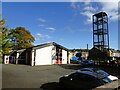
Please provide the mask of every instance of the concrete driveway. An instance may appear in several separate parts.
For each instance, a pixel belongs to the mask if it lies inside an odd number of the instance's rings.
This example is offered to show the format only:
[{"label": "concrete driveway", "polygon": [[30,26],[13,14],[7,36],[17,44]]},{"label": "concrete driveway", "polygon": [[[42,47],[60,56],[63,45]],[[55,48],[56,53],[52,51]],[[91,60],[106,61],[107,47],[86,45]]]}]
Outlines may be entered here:
[{"label": "concrete driveway", "polygon": [[[69,65],[51,65],[39,66],[35,66],[31,67],[33,66],[23,65],[13,65],[15,64],[4,65],[3,63],[2,68],[2,88],[38,88],[40,90],[61,90],[61,89],[58,84],[59,80],[60,77],[64,75],[69,74],[75,71],[76,70],[81,68],[81,66],[79,65],[74,64],[73,66],[73,64]],[[104,70],[113,75],[120,76],[120,72],[119,68],[105,67],[98,67]]]},{"label": "concrete driveway", "polygon": [[11,64],[7,65],[3,65],[2,78],[2,87],[5,88],[38,88],[42,87],[40,88],[45,88],[46,84],[49,86],[50,85],[57,85],[60,77],[66,74],[68,74],[74,71],[75,70],[61,68],[59,65],[55,65],[41,66],[35,66],[35,67],[24,65],[16,65]]}]

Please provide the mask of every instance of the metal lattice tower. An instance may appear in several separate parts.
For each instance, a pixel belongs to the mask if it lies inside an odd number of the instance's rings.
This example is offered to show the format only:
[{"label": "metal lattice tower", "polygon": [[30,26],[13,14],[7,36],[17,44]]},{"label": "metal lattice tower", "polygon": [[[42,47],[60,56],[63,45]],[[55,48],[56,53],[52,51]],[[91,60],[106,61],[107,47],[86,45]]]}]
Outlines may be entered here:
[{"label": "metal lattice tower", "polygon": [[106,13],[104,12],[99,12],[101,13],[94,14],[93,17],[93,45],[94,47],[99,49],[102,50],[102,51],[107,49],[108,51],[109,49],[109,40],[108,25],[108,17]]}]

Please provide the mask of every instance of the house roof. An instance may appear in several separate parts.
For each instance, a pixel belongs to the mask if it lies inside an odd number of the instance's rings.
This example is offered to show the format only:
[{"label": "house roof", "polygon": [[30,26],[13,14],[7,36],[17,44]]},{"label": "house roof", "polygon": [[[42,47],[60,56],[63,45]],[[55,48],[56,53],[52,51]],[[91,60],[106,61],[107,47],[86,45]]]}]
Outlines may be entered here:
[{"label": "house roof", "polygon": [[17,52],[22,52],[26,50],[27,49],[20,49],[22,50],[17,50]]},{"label": "house roof", "polygon": [[[68,51],[68,49],[63,46],[58,44],[54,42],[50,42],[52,43],[47,43],[38,45],[24,49],[18,50],[16,52],[20,53],[22,52],[29,51],[29,50],[42,48],[49,46],[55,46],[59,48],[61,48]],[[16,53],[15,52],[14,50],[12,53]]]},{"label": "house roof", "polygon": [[53,46],[53,45],[63,49],[65,50],[69,50],[68,49],[61,45],[54,42],[50,42],[52,43],[48,43],[37,45],[38,46],[33,46],[32,49],[36,49],[43,48],[49,46]]}]

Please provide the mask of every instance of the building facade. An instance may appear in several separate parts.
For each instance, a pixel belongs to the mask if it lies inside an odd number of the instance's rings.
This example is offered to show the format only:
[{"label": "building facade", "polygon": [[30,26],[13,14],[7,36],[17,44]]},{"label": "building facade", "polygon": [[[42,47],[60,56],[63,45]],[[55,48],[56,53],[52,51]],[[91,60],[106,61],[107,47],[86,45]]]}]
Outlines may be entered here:
[{"label": "building facade", "polygon": [[80,54],[80,56],[86,58],[84,59],[88,59],[89,52],[88,51],[90,50],[86,49],[73,49],[69,50],[69,59],[73,58],[71,57],[76,57],[77,54]]},{"label": "building facade", "polygon": [[16,56],[15,63],[18,64],[24,64],[33,66],[40,65],[45,65],[60,64],[69,64],[70,62],[68,58],[68,49],[54,42],[50,43],[48,43],[35,46],[33,46],[33,47],[21,50],[19,50],[16,52]]}]

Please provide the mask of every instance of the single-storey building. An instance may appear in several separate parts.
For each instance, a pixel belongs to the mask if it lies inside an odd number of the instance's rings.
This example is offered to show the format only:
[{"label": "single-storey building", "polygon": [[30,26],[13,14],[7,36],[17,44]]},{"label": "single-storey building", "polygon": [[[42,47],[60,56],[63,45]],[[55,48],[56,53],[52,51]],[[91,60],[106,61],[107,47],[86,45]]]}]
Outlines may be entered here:
[{"label": "single-storey building", "polygon": [[33,66],[40,65],[45,65],[60,64],[69,64],[70,62],[68,58],[68,49],[64,47],[63,46],[58,44],[54,42],[50,43],[47,43],[35,46],[34,46],[30,48],[19,50],[17,50],[15,59],[15,63],[18,64],[25,64]]}]

